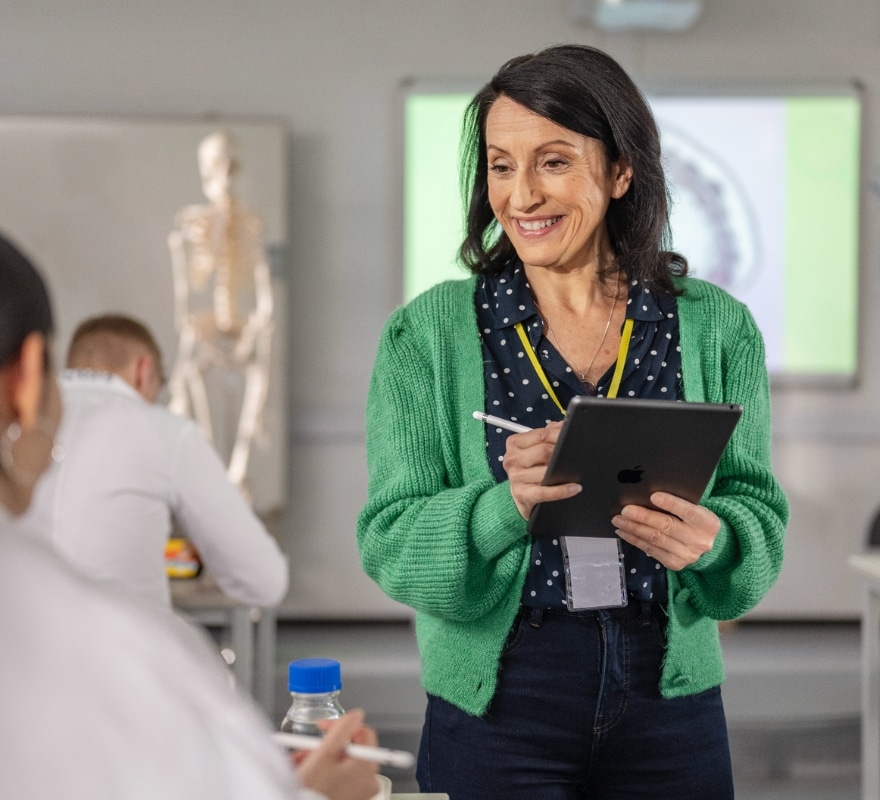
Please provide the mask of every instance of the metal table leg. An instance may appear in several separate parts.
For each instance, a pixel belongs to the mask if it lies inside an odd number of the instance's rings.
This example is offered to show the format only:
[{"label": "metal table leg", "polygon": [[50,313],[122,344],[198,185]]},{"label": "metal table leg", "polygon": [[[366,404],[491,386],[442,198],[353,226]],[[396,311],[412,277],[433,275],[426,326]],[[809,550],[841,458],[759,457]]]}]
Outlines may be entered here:
[{"label": "metal table leg", "polygon": [[880,588],[876,585],[866,585],[864,592],[864,611],[861,634],[862,640],[862,716],[861,722],[862,772],[862,800],[880,800]]},{"label": "metal table leg", "polygon": [[254,697],[270,717],[275,713],[275,666],[277,638],[276,614],[274,609],[254,609],[259,616],[256,625],[256,646],[254,664]]},{"label": "metal table leg", "polygon": [[254,662],[253,631],[251,620],[251,608],[244,606],[235,606],[230,609],[230,624],[231,646],[236,656],[233,665],[233,671],[238,689],[252,694],[254,683],[253,660]]}]

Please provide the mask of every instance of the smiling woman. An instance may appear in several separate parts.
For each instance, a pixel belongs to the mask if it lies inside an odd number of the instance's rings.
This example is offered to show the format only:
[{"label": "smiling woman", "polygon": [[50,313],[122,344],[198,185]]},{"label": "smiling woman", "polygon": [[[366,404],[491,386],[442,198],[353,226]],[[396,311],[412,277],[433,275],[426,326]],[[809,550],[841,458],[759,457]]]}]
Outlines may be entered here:
[{"label": "smiling woman", "polygon": [[611,199],[620,199],[629,187],[633,171],[621,160],[609,164],[602,144],[597,140],[567,130],[506,97],[502,97],[491,107],[486,124],[489,202],[497,220],[525,264],[564,271],[579,270],[598,271],[597,266],[612,260],[612,250],[604,221]]},{"label": "smiling woman", "polygon": [[[748,311],[718,287],[687,277],[686,260],[668,249],[667,193],[656,124],[642,95],[616,61],[592,47],[564,45],[509,60],[474,97],[465,112],[462,171],[467,230],[458,256],[473,277],[436,285],[393,313],[379,343],[367,407],[368,500],[359,518],[358,537],[364,568],[390,597],[415,607],[427,708],[417,774],[422,792],[447,792],[457,800],[603,797],[704,799],[734,796],[721,691],[723,673],[716,621],[739,616],[759,601],[779,573],[788,504],[770,469],[769,394],[762,339]],[[650,508],[630,504],[609,520],[618,537],[605,539],[595,563],[567,561],[564,536],[530,536],[525,523],[534,507],[591,490],[576,484],[542,485],[569,400],[581,395],[742,404],[743,416],[701,503],[654,492]],[[617,599],[614,606],[587,602],[572,588],[611,577],[618,583],[600,596]],[[467,414],[480,408],[529,430],[468,422]],[[579,540],[596,534],[584,522]]]}]

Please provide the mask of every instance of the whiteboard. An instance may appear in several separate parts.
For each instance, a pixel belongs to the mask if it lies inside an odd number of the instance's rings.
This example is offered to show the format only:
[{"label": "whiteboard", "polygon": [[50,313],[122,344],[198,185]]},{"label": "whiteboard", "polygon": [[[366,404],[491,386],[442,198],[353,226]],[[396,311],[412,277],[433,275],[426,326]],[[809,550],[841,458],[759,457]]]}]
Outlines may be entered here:
[{"label": "whiteboard", "polygon": [[107,312],[125,313],[143,320],[156,335],[168,371],[176,355],[172,274],[167,239],[176,213],[187,204],[204,203],[196,158],[198,144],[206,135],[222,129],[236,139],[240,164],[234,188],[241,201],[264,220],[276,301],[276,330],[266,418],[266,445],[254,447],[249,475],[257,511],[280,510],[288,493],[286,477],[287,434],[284,408],[287,288],[287,129],[279,119],[167,119],[17,116],[0,118],[0,230],[28,253],[42,271],[52,294],[57,326],[56,358],[62,364],[72,330],[84,317]]}]

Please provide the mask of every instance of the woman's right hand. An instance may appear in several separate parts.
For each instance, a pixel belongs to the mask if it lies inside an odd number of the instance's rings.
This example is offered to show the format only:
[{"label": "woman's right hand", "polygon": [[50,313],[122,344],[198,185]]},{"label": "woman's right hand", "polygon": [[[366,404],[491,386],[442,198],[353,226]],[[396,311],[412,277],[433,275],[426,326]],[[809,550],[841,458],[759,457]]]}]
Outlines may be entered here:
[{"label": "woman's right hand", "polygon": [[537,503],[564,499],[579,493],[582,488],[580,484],[574,483],[546,486],[541,485],[563,422],[551,422],[545,427],[509,436],[506,443],[506,452],[502,463],[509,479],[512,497],[523,519],[528,519],[533,508]]},{"label": "woman's right hand", "polygon": [[330,800],[370,800],[379,790],[379,784],[375,777],[378,771],[378,764],[348,757],[343,750],[350,743],[375,746],[379,743],[374,729],[363,724],[364,712],[356,708],[328,726],[320,747],[308,753],[300,760],[296,760],[298,776],[301,784],[325,795]]}]

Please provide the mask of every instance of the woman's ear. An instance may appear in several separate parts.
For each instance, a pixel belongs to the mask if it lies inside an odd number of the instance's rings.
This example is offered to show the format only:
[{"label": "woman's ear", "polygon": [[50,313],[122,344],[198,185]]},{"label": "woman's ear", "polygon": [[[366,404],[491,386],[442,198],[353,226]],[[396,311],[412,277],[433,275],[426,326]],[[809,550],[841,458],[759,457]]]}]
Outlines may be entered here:
[{"label": "woman's ear", "polygon": [[27,336],[22,345],[19,358],[9,366],[7,377],[9,384],[6,394],[10,406],[9,411],[13,419],[17,420],[22,430],[27,432],[37,424],[41,408],[41,399],[43,395],[43,385],[46,378],[46,340],[43,334],[35,332]]},{"label": "woman's ear", "polygon": [[620,199],[625,195],[631,185],[633,174],[633,170],[627,161],[622,157],[611,165],[612,173],[612,188],[611,197],[614,199]]}]

